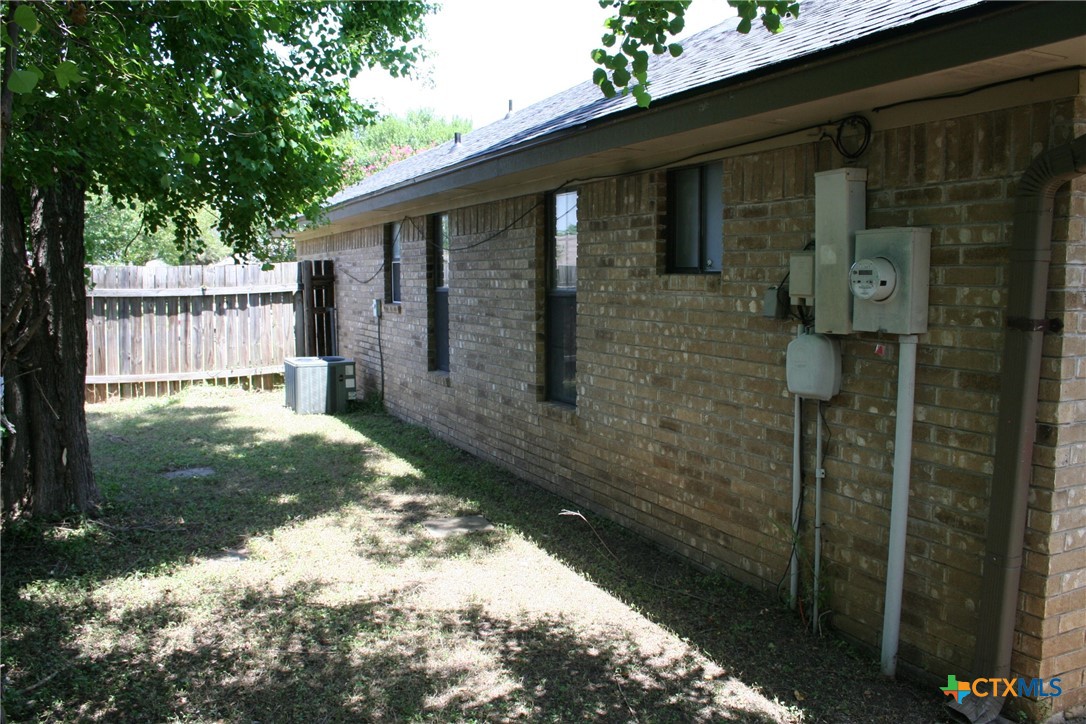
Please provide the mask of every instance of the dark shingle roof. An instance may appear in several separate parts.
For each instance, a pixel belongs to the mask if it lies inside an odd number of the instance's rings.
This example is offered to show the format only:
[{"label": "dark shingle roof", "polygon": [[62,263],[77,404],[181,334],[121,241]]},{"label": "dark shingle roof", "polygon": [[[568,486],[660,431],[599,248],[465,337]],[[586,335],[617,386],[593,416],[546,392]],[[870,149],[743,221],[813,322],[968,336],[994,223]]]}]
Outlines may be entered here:
[{"label": "dark shingle roof", "polygon": [[[649,69],[650,89],[655,103],[677,95],[852,43],[879,33],[896,30],[924,20],[979,4],[983,0],[801,0],[800,18],[785,20],[785,31],[773,36],[758,26],[747,36],[734,31],[738,20],[732,19],[683,40],[683,53],[675,59],[666,54],[651,58]],[[450,142],[400,162],[339,192],[327,202],[330,207],[417,179],[502,150],[510,150],[533,140],[632,109],[637,105],[631,96],[605,99],[594,84],[588,81],[534,104],[510,116],[464,135],[460,144]]]}]

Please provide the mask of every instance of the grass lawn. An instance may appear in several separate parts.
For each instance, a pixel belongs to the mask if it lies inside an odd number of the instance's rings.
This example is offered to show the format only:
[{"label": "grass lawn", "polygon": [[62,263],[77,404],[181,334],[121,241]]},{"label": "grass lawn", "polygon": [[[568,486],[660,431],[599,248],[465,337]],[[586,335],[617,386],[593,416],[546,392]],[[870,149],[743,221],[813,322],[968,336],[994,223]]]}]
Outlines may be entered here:
[{"label": "grass lawn", "polygon": [[[911,687],[882,679],[877,662],[828,637],[813,637],[777,600],[686,565],[599,517],[561,514],[570,504],[383,414],[361,411],[342,416],[296,416],[282,406],[282,394],[195,387],[178,397],[90,406],[88,414],[96,472],[106,502],[99,518],[46,527],[24,522],[4,525],[2,595],[4,709],[10,721],[268,722],[377,721],[556,721],[930,722],[946,720],[938,687]],[[494,531],[438,539],[421,524],[428,519],[479,513],[494,523]]]}]

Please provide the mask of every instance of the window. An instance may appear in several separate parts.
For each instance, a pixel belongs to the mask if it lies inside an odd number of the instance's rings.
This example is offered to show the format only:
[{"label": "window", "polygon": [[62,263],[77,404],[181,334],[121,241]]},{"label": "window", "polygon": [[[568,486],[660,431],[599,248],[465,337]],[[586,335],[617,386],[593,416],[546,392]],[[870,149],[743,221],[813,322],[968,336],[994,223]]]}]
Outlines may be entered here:
[{"label": "window", "polygon": [[720,273],[722,265],[723,242],[723,165],[719,162],[676,170],[669,174],[668,254],[667,271],[674,273]]},{"label": "window", "polygon": [[448,304],[450,237],[449,214],[443,213],[434,215],[430,218],[430,234],[431,242],[428,246],[432,269],[432,297],[433,307],[431,322],[431,355],[432,369],[449,372],[449,308]]},{"label": "window", "polygon": [[385,303],[401,303],[401,222],[394,222],[385,225]]},{"label": "window", "polygon": [[554,194],[548,200],[547,266],[548,270],[545,319],[546,359],[546,389],[547,399],[572,405],[576,404],[576,293],[577,271],[577,191]]}]

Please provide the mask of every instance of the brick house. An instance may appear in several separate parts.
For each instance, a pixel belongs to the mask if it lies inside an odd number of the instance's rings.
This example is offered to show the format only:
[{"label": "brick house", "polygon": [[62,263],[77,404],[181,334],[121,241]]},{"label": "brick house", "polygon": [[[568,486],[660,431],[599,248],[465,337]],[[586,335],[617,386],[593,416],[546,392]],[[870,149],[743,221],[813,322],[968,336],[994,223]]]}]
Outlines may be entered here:
[{"label": "brick house", "polygon": [[[639,110],[629,98],[603,99],[588,82],[372,176],[330,200],[327,222],[297,236],[298,258],[335,260],[340,353],[353,357],[367,394],[383,394],[388,411],[626,526],[695,562],[769,591],[798,578],[786,600],[882,655],[884,670],[904,669],[940,685],[949,676],[1059,680],[1060,695],[1014,697],[1039,718],[1086,708],[1086,177],[1086,3],[806,1],[781,35],[738,35],[728,23],[690,38],[681,57],[652,60],[653,107]],[[930,235],[924,323],[912,344],[898,333],[849,331],[848,258],[839,281],[825,267],[839,220],[849,244],[856,229],[911,228]],[[772,314],[777,305],[838,340],[841,390],[826,403],[789,394],[785,353],[801,322]],[[820,509],[819,596],[811,595],[816,501]],[[911,406],[900,403],[908,353],[916,356]],[[814,265],[810,306],[791,306]],[[894,489],[907,491],[897,507],[904,544],[894,544]],[[845,189],[820,199],[815,178]],[[798,508],[798,562],[793,563],[793,514]],[[898,604],[887,582],[900,572]]]}]

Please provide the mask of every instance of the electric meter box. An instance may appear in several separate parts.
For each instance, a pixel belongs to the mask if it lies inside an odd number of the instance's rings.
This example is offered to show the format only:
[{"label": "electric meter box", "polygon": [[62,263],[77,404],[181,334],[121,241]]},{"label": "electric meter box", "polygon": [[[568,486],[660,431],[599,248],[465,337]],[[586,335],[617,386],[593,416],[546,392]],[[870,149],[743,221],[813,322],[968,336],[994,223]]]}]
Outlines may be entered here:
[{"label": "electric meter box", "polygon": [[859,332],[883,332],[897,334],[921,334],[927,332],[928,320],[928,295],[930,260],[930,228],[884,228],[857,231],[855,237],[855,261],[849,271],[849,283],[853,298],[853,330]]},{"label": "electric meter box", "polygon": [[808,334],[799,336],[789,343],[786,352],[786,379],[789,392],[801,397],[826,401],[831,399],[840,391],[841,381],[841,359],[840,346],[837,340],[822,334]]}]

